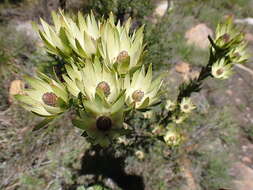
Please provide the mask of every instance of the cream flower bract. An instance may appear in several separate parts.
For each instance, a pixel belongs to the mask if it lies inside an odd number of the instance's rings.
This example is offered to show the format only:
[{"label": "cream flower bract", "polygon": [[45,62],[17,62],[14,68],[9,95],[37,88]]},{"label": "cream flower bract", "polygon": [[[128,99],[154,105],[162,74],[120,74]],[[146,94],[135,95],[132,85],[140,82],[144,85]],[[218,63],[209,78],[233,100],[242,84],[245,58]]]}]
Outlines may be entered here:
[{"label": "cream flower bract", "polygon": [[160,78],[155,79],[157,80],[152,81],[152,65],[150,65],[146,74],[145,75],[145,71],[144,67],[136,71],[133,75],[132,79],[131,80],[130,74],[126,75],[124,82],[124,88],[126,91],[126,102],[128,105],[132,105],[137,109],[141,109],[146,108],[151,105],[155,103],[159,100],[157,94],[162,84],[162,82]]},{"label": "cream flower bract", "polygon": [[135,155],[139,160],[143,160],[145,157],[145,153],[143,151],[139,150],[138,149],[135,153]]},{"label": "cream flower bract", "polygon": [[77,85],[78,81],[80,83],[82,80],[82,75],[80,71],[76,65],[72,64],[70,65],[72,66],[66,65],[65,67],[67,72],[67,76],[66,74],[62,75],[63,78],[66,83],[67,88],[70,93],[75,97],[78,97],[78,94],[81,92]]}]

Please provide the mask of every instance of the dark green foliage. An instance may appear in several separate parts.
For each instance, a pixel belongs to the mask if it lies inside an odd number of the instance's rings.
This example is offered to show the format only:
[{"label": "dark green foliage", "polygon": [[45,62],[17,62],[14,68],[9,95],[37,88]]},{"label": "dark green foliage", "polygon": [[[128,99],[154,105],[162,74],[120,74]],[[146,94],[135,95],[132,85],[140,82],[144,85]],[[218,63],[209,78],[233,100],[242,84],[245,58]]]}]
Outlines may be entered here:
[{"label": "dark green foliage", "polygon": [[140,22],[146,16],[152,14],[153,5],[151,0],[98,0],[96,1],[92,0],[88,0],[88,6],[84,8],[88,11],[92,9],[93,10],[100,16],[108,16],[109,13],[112,12],[116,15],[116,18],[122,21],[123,21],[128,17],[130,16],[136,19]]},{"label": "dark green foliage", "polygon": [[14,4],[20,3],[25,0],[2,0],[4,1],[0,1],[0,5],[2,3],[7,3],[5,4],[9,3]]}]

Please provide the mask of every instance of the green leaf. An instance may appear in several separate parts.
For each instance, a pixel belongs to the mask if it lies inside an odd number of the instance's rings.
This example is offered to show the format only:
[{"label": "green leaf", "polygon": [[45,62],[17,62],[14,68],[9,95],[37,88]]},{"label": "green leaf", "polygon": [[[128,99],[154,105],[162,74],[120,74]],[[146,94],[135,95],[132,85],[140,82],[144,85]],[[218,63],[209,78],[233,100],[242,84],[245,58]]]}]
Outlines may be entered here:
[{"label": "green leaf", "polygon": [[50,85],[53,91],[57,96],[62,98],[67,104],[68,102],[68,93],[64,90],[66,89],[63,89],[58,86],[55,85],[57,84],[52,84]]},{"label": "green leaf", "polygon": [[84,121],[79,119],[74,119],[73,121],[72,119],[72,124],[76,127],[83,130],[85,129]]},{"label": "green leaf", "polygon": [[69,46],[70,43],[67,34],[66,36],[66,32],[64,28],[62,26],[60,29],[60,34],[59,32],[60,35],[59,36],[62,43],[64,47],[64,52],[66,52],[68,54],[72,53],[71,52],[71,48]]},{"label": "green leaf", "polygon": [[55,11],[52,11],[51,15],[52,17],[53,22],[55,26],[57,32],[60,30],[61,24],[59,17],[56,13]]},{"label": "green leaf", "polygon": [[139,107],[139,108],[136,109],[143,109],[149,106],[149,101],[150,103],[149,98],[148,96],[142,103]]},{"label": "green leaf", "polygon": [[25,79],[31,86],[31,87],[37,90],[46,89],[44,90],[50,91],[50,86],[45,82],[41,80],[34,77],[31,77],[27,75],[23,77],[25,78]]},{"label": "green leaf", "polygon": [[76,46],[78,51],[77,53],[79,53],[82,57],[87,58],[88,58],[88,55],[87,54],[83,49],[81,45],[77,39],[75,39]]},{"label": "green leaf", "polygon": [[56,49],[54,45],[55,44],[50,43],[41,31],[39,31],[39,34],[42,40],[45,44],[47,47],[47,48],[50,52],[50,53],[58,55],[56,54],[58,54]]},{"label": "green leaf", "polygon": [[[89,132],[92,132],[94,135],[95,131],[91,130],[94,125],[96,122],[97,121],[93,118],[89,116],[84,116],[84,118],[78,119],[74,119],[72,120],[72,124],[76,127],[86,131],[89,135]],[[96,134],[95,135],[96,137]]]},{"label": "green leaf", "polygon": [[52,121],[54,120],[54,117],[48,117],[44,119],[39,123],[34,126],[33,131],[36,131],[44,127]]},{"label": "green leaf", "polygon": [[38,77],[42,79],[48,83],[49,83],[53,80],[52,79],[43,73],[39,71],[35,72],[37,73]]},{"label": "green leaf", "polygon": [[16,94],[18,95],[14,95],[14,98],[19,101],[28,105],[36,105],[37,102],[30,98],[30,97],[26,95]]}]

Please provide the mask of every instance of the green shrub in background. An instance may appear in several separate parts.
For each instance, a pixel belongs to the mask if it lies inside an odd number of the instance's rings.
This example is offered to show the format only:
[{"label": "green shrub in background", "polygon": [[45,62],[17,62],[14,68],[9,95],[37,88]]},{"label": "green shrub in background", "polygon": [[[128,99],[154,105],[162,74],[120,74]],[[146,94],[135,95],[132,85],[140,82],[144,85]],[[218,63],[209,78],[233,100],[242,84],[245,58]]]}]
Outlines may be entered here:
[{"label": "green shrub in background", "polygon": [[104,0],[100,0],[96,1],[88,0],[88,6],[84,9],[89,10],[93,9],[92,10],[101,16],[109,16],[108,13],[113,12],[117,20],[123,21],[127,19],[127,17],[131,17],[135,19],[139,22],[143,20],[145,16],[151,15],[153,11],[154,6],[153,1],[149,0],[138,0],[140,1],[134,0],[110,0],[106,1]]}]

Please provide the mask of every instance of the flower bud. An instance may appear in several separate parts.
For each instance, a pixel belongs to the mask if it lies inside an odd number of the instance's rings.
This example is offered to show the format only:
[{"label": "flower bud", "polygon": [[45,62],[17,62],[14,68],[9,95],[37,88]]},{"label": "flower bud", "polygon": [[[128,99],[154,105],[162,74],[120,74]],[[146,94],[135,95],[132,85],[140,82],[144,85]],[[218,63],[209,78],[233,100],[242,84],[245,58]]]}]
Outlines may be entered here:
[{"label": "flower bud", "polygon": [[172,121],[177,124],[181,124],[187,117],[186,115],[175,115],[173,116],[172,117]]},{"label": "flower bud", "polygon": [[96,122],[96,126],[98,130],[103,131],[107,131],[111,129],[112,125],[112,121],[109,117],[105,116],[99,116],[101,117],[97,118]]},{"label": "flower bud", "polygon": [[180,144],[182,140],[182,136],[178,133],[176,131],[170,130],[165,134],[164,139],[164,140],[168,146],[176,146]]},{"label": "flower bud", "polygon": [[173,111],[176,107],[176,104],[170,100],[167,100],[165,105],[165,109],[169,111]]},{"label": "flower bud", "polygon": [[128,52],[124,50],[125,51],[121,51],[118,56],[117,58],[117,62],[121,62],[127,60],[129,56]]},{"label": "flower bud", "polygon": [[183,98],[180,104],[180,108],[182,112],[186,113],[190,113],[194,108],[195,110],[195,107],[190,98]]},{"label": "flower bud", "polygon": [[152,119],[154,116],[154,112],[152,111],[147,111],[143,113],[144,118],[147,119]]},{"label": "flower bud", "polygon": [[106,97],[108,97],[109,96],[111,92],[110,91],[110,87],[108,83],[104,81],[100,82],[97,86],[97,89],[99,89],[103,92]]},{"label": "flower bud", "polygon": [[143,151],[138,150],[138,151],[135,152],[135,156],[140,160],[143,160],[145,157],[145,155]]},{"label": "flower bud", "polygon": [[137,91],[134,91],[132,95],[132,99],[136,102],[140,102],[143,98],[144,96],[144,92],[140,90],[135,90]]},{"label": "flower bud", "polygon": [[231,50],[228,54],[228,55],[230,58],[232,63],[235,64],[242,64],[246,62],[247,62],[248,58],[250,57],[248,53],[246,47],[247,49],[247,44],[244,43],[244,44],[239,45],[235,48]]}]

